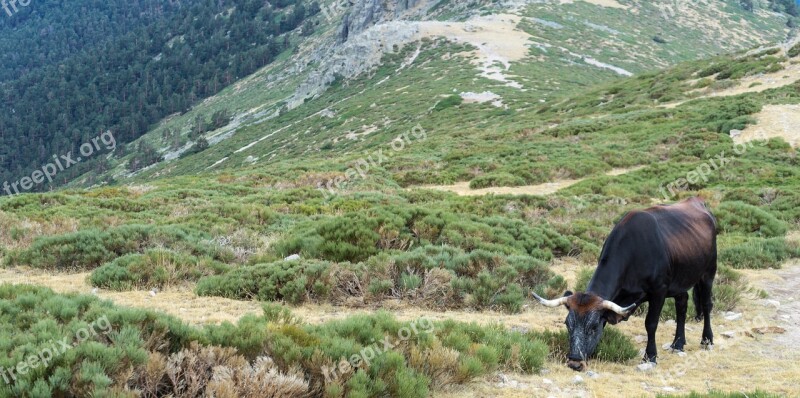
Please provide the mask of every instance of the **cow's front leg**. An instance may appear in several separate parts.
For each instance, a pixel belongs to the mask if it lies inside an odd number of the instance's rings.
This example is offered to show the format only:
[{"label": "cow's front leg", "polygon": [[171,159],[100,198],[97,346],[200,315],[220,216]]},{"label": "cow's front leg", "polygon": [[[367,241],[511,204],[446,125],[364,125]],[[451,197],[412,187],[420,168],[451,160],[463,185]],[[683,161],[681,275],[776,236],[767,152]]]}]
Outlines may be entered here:
[{"label": "cow's front leg", "polygon": [[678,351],[683,351],[686,342],[685,333],[685,324],[688,307],[688,291],[675,297],[676,319],[676,327],[675,338],[671,346],[672,349]]},{"label": "cow's front leg", "polygon": [[649,307],[645,322],[645,326],[648,336],[647,348],[646,346],[644,361],[655,363],[657,358],[656,339],[656,332],[661,312],[666,298],[663,296],[656,297],[649,300]]}]

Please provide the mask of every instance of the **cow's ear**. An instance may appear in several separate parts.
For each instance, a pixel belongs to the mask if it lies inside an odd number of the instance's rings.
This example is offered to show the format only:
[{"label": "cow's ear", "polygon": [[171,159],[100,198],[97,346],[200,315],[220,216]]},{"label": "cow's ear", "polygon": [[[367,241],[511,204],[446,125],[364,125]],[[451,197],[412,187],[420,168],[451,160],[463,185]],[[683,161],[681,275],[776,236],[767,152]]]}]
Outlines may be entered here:
[{"label": "cow's ear", "polygon": [[624,315],[622,315],[610,310],[605,310],[603,314],[603,318],[610,324],[614,325],[622,321],[626,321],[633,313],[635,309]]},{"label": "cow's ear", "polygon": [[614,325],[625,319],[626,317],[609,310],[605,310],[603,315],[603,319],[604,319],[610,324]]},{"label": "cow's ear", "polygon": [[[563,297],[569,297],[573,295],[573,292],[572,292],[568,290],[564,292]],[[567,310],[570,310],[569,304],[566,302],[565,301],[564,305]]]}]

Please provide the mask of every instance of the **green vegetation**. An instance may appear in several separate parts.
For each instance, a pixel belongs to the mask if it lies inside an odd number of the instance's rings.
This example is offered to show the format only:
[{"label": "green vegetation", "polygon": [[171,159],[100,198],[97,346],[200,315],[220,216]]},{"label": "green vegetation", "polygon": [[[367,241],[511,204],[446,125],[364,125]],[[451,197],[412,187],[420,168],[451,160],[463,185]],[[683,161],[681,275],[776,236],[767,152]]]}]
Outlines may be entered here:
[{"label": "green vegetation", "polygon": [[719,255],[720,262],[735,268],[748,268],[752,269],[773,268],[779,268],[784,261],[788,259],[800,257],[800,247],[795,243],[789,242],[783,237],[776,238],[755,238],[745,239],[720,250]]},{"label": "green vegetation", "polygon": [[[13,369],[15,373],[4,374],[13,383],[0,385],[0,395],[21,397],[77,395],[131,396],[127,389],[141,389],[146,396],[195,396],[190,391],[219,391],[223,387],[239,389],[239,396],[263,396],[263,391],[243,392],[253,380],[236,380],[253,370],[262,372],[271,388],[336,397],[338,392],[354,396],[389,395],[407,397],[427,397],[430,389],[465,383],[496,369],[510,369],[530,373],[540,371],[549,352],[544,342],[520,333],[507,331],[499,326],[484,327],[452,321],[437,322],[421,319],[410,322],[399,322],[386,313],[353,317],[316,326],[304,325],[285,308],[265,304],[263,316],[245,316],[236,326],[228,323],[201,329],[187,326],[170,317],[146,311],[120,308],[91,296],[58,295],[47,289],[28,286],[1,285],[0,340],[7,355],[0,359],[2,369]],[[68,345],[51,356],[39,353],[52,351],[53,342],[63,340]],[[226,376],[218,372],[215,365],[229,368]],[[27,371],[20,367],[22,362],[31,364]],[[352,366],[339,364],[350,359]],[[42,358],[36,364],[30,357]],[[381,344],[386,338],[390,345]]]},{"label": "green vegetation", "polygon": [[230,298],[281,301],[297,304],[310,300],[344,302],[351,298],[357,298],[366,302],[378,302],[391,298],[404,299],[435,308],[450,307],[496,308],[518,313],[531,291],[545,292],[558,279],[541,260],[526,256],[509,256],[478,249],[468,254],[462,250],[446,246],[427,246],[405,253],[376,256],[363,263],[333,263],[315,260],[280,261],[237,268],[219,276],[206,277],[197,285],[197,293],[202,296],[221,296]]},{"label": "green vegetation", "polygon": [[227,265],[208,257],[198,258],[194,256],[161,249],[153,249],[142,253],[128,254],[117,258],[92,272],[90,281],[93,286],[115,290],[162,288],[196,281],[203,276],[220,273],[228,269]]},{"label": "green vegetation", "polygon": [[[0,69],[3,106],[9,109],[37,109],[36,112],[11,112],[0,114],[0,130],[15,132],[0,136],[0,179],[14,181],[53,161],[52,156],[72,152],[77,159],[77,148],[101,132],[112,131],[120,147],[144,135],[153,124],[172,114],[183,113],[204,99],[276,60],[281,53],[291,48],[291,33],[307,19],[321,11],[318,3],[284,0],[269,4],[253,0],[201,1],[177,8],[168,1],[154,0],[128,7],[115,0],[90,12],[95,17],[86,21],[83,15],[92,4],[54,6],[54,2],[36,2],[25,8],[15,21],[33,20],[39,31],[28,31],[33,26],[22,28],[31,36],[3,47],[15,47],[6,53],[27,53],[30,37],[59,36],[71,39],[49,39],[42,45],[33,45],[40,56],[52,62],[40,67],[40,59],[24,56],[14,65],[19,71]],[[84,157],[83,161],[61,172],[58,179],[35,185],[34,190],[44,191],[90,171],[101,173],[111,168],[107,156],[95,156],[91,159]],[[0,31],[4,38],[7,32],[16,37],[16,23],[3,22]],[[63,26],[60,19],[69,20],[74,15],[78,26]],[[88,43],[84,47],[73,44],[82,41],[84,33]],[[120,16],[140,15],[130,22]],[[84,50],[74,52],[64,51],[63,47]],[[48,20],[36,21],[42,12]],[[110,16],[115,23],[101,23]],[[144,166],[138,165],[130,169],[134,171]],[[13,72],[15,77],[3,82]],[[58,32],[49,32],[55,28],[63,29]],[[112,37],[103,37],[107,31]]]},{"label": "green vegetation", "polygon": [[[630,337],[626,336],[612,326],[606,326],[593,358],[601,361],[620,362],[625,362],[639,357],[639,352],[637,348]],[[532,333],[538,338],[546,342],[549,348],[549,351],[552,358],[559,361],[564,360],[569,353],[569,333],[565,330],[560,330],[556,332],[550,331]]]},{"label": "green vegetation", "polygon": [[[701,194],[718,217],[720,266],[714,292],[716,310],[733,310],[749,286],[735,269],[779,267],[783,261],[800,257],[800,248],[785,235],[800,228],[800,163],[796,150],[780,139],[758,140],[736,155],[729,130],[750,126],[765,105],[800,104],[800,84],[730,97],[699,98],[698,88],[736,85],[743,76],[775,70],[783,60],[770,51],[688,62],[658,73],[632,68],[638,75],[626,80],[565,53],[553,57],[582,67],[576,74],[544,62],[515,63],[509,72],[528,92],[477,76],[467,60],[451,56],[473,48],[430,39],[386,56],[376,73],[343,83],[292,111],[279,102],[286,89],[251,91],[231,102],[235,90],[227,89],[206,115],[197,110],[164,122],[157,130],[162,135],[137,142],[143,150],[121,155],[137,173],[129,185],[76,189],[0,198],[0,253],[6,266],[28,266],[58,272],[90,271],[93,286],[117,290],[193,285],[199,295],[299,304],[311,302],[379,307],[384,300],[399,300],[426,308],[494,309],[514,313],[522,311],[531,290],[552,298],[569,287],[550,265],[569,256],[594,264],[607,234],[625,211]],[[9,355],[0,364],[7,367],[98,317],[108,316],[114,332],[94,337],[0,391],[0,396],[123,395],[125,387],[140,389],[145,396],[188,396],[186,388],[204,392],[235,391],[237,396],[261,396],[247,389],[247,375],[270,375],[289,391],[320,396],[419,396],[498,371],[539,372],[547,358],[563,358],[567,331],[519,333],[498,326],[482,326],[443,321],[373,359],[370,366],[340,367],[340,362],[411,325],[382,312],[312,326],[294,318],[288,309],[265,303],[263,316],[246,316],[237,323],[195,328],[150,312],[117,308],[91,297],[56,295],[42,288],[1,286],[0,337]],[[264,105],[264,114],[280,109],[272,119],[244,125],[230,137],[173,160],[147,167],[161,142],[173,143],[188,125],[199,146],[207,129],[220,126],[230,114]],[[621,11],[602,7],[607,30],[586,24],[571,14],[591,5],[575,1],[564,15],[554,15],[549,4],[535,5],[550,13],[537,16],[570,28],[559,29],[526,20],[521,29],[566,40],[572,28],[599,30],[626,43]],[[471,188],[536,184],[566,179],[583,180],[551,195],[494,195],[474,197],[424,189],[418,185],[469,182]],[[694,30],[672,35],[649,30],[637,34],[665,39],[663,43],[648,42],[641,65],[658,64],[662,50],[686,60],[695,56],[683,46],[700,34]],[[639,355],[633,343],[613,327],[608,327],[596,357],[600,360],[627,362]],[[383,149],[386,159],[332,194],[320,191],[318,183],[344,177],[357,160]],[[669,185],[721,156],[729,161],[671,193]],[[428,136],[396,152],[387,145],[419,124]],[[501,97],[503,105],[464,102],[456,93],[490,91]],[[575,289],[585,290],[593,268],[579,271]],[[568,51],[584,54],[593,44],[570,41]],[[611,64],[619,54],[605,48],[595,58]],[[605,175],[612,169],[643,166],[625,175]],[[227,380],[212,377],[215,365],[229,373]],[[542,85],[532,86],[539,68],[546,68]],[[652,21],[656,11],[646,6],[641,17]],[[564,81],[564,92],[554,92],[553,81]],[[661,317],[675,317],[670,301]],[[414,55],[416,61],[400,69]]]}]

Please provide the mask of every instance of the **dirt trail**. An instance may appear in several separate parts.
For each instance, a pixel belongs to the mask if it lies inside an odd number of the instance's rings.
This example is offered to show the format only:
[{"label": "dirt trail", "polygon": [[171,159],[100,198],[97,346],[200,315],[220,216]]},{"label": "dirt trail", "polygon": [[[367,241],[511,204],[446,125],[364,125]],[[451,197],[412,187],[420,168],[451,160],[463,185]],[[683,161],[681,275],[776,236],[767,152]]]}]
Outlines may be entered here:
[{"label": "dirt trail", "polygon": [[[534,185],[511,187],[493,187],[478,189],[471,189],[468,182],[461,182],[451,185],[428,185],[413,187],[420,189],[428,189],[453,192],[462,196],[482,196],[490,194],[501,195],[546,195],[551,194],[585,180],[585,178],[581,179],[568,179]],[[607,176],[617,176],[632,172],[643,168],[645,166],[637,166],[630,168],[624,168],[614,169],[606,173]]]}]

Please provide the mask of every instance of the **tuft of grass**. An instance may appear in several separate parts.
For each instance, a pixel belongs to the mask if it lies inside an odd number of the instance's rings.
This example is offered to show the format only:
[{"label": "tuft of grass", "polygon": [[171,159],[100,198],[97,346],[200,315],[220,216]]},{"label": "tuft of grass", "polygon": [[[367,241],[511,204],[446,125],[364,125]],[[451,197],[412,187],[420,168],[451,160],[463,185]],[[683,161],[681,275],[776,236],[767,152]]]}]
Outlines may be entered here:
[{"label": "tuft of grass", "polygon": [[[606,326],[593,358],[602,361],[624,363],[638,357],[639,351],[632,339],[621,332],[612,326]],[[555,360],[564,360],[569,352],[569,335],[567,330],[554,331],[532,332],[531,334],[534,338],[542,340],[546,343],[549,348],[550,356]]]}]

